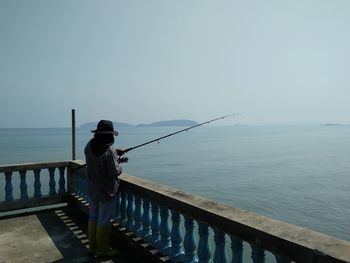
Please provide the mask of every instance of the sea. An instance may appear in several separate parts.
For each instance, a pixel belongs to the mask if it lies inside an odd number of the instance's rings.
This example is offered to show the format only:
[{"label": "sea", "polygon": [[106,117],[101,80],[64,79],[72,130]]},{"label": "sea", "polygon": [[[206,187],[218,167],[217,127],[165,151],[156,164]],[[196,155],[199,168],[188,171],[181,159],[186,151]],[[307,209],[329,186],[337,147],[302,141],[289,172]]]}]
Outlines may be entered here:
[{"label": "sea", "polygon": [[[243,209],[342,239],[350,241],[350,125],[304,125],[260,126],[250,125],[220,126],[209,125],[196,128],[130,151],[127,155],[130,162],[123,164],[123,171],[129,174],[166,185],[170,187],[205,197]],[[0,129],[0,165],[23,163],[68,160],[72,158],[71,141],[71,128],[38,128],[36,129]],[[117,148],[129,148],[182,129],[183,127],[132,127],[118,127],[119,135],[114,143]],[[84,146],[92,136],[91,130],[79,128],[76,132],[76,145],[77,159],[84,159]],[[0,201],[4,200],[4,176],[0,176]]]}]

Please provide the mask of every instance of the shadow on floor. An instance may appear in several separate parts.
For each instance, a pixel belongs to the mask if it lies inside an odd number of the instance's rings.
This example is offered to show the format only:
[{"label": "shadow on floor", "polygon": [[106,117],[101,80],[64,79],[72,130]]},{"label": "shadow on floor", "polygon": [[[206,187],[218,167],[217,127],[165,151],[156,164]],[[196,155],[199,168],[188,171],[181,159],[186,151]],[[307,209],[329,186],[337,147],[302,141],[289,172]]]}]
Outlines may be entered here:
[{"label": "shadow on floor", "polygon": [[90,262],[96,263],[101,262],[133,263],[143,262],[128,255],[122,253],[113,259],[100,259],[92,256],[88,256],[87,251],[88,238],[87,235],[87,228],[88,220],[87,216],[79,211],[79,210],[68,207],[64,207],[58,209],[36,213],[38,218],[58,250],[59,250],[63,257],[64,258],[51,263],[75,262],[73,263]]}]

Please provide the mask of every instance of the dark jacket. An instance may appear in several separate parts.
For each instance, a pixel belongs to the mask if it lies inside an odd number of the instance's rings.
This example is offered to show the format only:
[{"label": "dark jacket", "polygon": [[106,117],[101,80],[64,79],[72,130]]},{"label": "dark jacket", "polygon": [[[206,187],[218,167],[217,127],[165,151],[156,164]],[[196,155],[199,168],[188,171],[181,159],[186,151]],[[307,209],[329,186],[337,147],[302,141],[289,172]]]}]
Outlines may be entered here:
[{"label": "dark jacket", "polygon": [[118,189],[119,185],[119,180],[118,176],[122,173],[122,168],[118,162],[119,158],[114,148],[110,146],[102,153],[98,155],[93,153],[91,146],[91,141],[85,146],[85,153],[87,168],[88,182],[87,186],[88,194],[91,199],[96,202],[103,201],[108,201],[112,199],[115,195]]}]

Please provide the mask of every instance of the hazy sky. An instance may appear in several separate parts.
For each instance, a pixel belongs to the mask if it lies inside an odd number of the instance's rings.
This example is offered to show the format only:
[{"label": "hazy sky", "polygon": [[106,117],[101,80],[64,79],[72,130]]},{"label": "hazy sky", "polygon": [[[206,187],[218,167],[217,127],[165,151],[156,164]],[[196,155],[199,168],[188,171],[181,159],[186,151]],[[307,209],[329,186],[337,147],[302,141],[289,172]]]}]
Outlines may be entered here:
[{"label": "hazy sky", "polygon": [[105,118],[135,124],[170,119],[192,119],[200,122],[222,115],[238,112],[244,114],[235,120],[222,121],[227,124],[350,123],[350,0],[226,0],[188,0],[92,1],[82,0],[70,1],[0,0],[0,127],[45,127],[70,126],[70,109],[76,108],[77,124]]}]

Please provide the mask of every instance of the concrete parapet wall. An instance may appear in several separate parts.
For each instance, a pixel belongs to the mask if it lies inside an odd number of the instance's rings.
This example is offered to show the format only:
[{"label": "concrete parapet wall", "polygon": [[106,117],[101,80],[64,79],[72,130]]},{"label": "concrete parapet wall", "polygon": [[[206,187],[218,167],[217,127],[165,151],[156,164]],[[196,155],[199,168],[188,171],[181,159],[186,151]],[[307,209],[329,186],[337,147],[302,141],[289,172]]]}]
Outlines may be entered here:
[{"label": "concrete parapet wall", "polygon": [[151,200],[155,200],[160,204],[166,205],[170,209],[175,209],[200,221],[205,222],[212,227],[216,227],[228,234],[234,235],[245,241],[263,248],[280,255],[284,255],[297,262],[350,262],[350,242],[345,241],[306,229],[240,209],[177,190],[146,180],[128,175],[123,173],[121,187],[143,197]]}]

